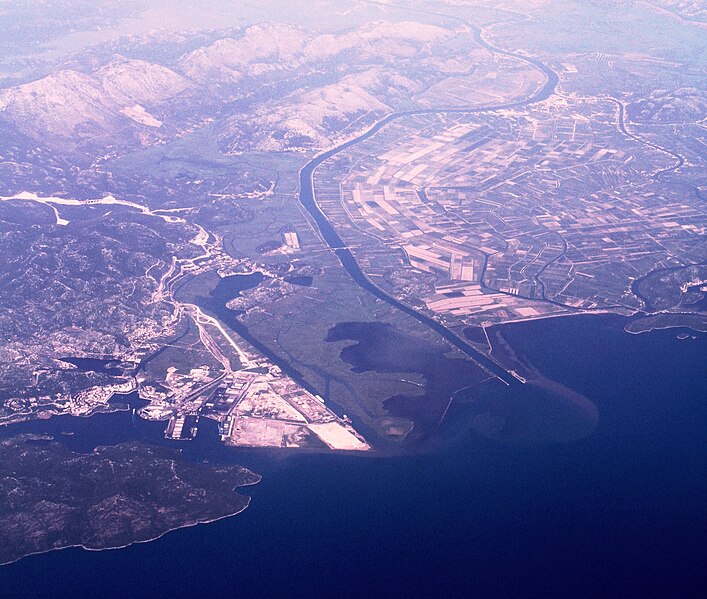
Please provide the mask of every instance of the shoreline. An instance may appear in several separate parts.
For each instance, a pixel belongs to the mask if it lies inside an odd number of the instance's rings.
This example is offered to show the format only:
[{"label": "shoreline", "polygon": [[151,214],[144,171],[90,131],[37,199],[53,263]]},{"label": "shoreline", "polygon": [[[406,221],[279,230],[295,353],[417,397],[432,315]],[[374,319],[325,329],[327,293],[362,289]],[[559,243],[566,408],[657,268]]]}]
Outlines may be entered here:
[{"label": "shoreline", "polygon": [[636,315],[635,313],[630,315],[622,314],[607,308],[603,308],[594,311],[590,310],[584,311],[558,313],[552,314],[533,316],[493,323],[485,325],[466,325],[462,328],[471,328],[475,326],[485,329],[501,326],[511,325],[520,323],[547,320],[556,318],[571,317],[599,315],[609,314],[629,318]]},{"label": "shoreline", "polygon": [[56,417],[62,417],[66,416],[70,417],[87,419],[100,414],[110,414],[124,412],[128,412],[132,409],[126,404],[116,403],[111,405],[117,406],[113,409],[103,409],[112,404],[100,403],[94,408],[85,413],[77,414],[73,414],[69,412],[57,412],[50,410],[46,410],[40,413],[48,416],[41,416],[33,412],[27,415],[31,417],[16,420],[12,420],[0,421],[0,431],[2,431],[2,427],[16,425],[31,422],[37,422],[46,421]]},{"label": "shoreline", "polygon": [[[124,549],[137,544],[141,544],[150,543],[159,539],[172,532],[183,529],[195,527],[201,525],[206,525],[239,515],[251,506],[252,496],[242,495],[246,500],[246,504],[242,508],[235,512],[207,520],[191,522],[166,530],[155,536],[147,539],[135,540],[123,545],[110,546],[106,547],[88,547],[80,543],[51,548],[26,554],[9,561],[0,563],[0,568],[14,564],[26,558],[74,548],[79,548],[83,550],[96,553]],[[249,470],[247,471],[258,479],[253,482],[248,482],[241,484],[235,486],[233,490],[256,485],[262,481],[262,476]]]}]

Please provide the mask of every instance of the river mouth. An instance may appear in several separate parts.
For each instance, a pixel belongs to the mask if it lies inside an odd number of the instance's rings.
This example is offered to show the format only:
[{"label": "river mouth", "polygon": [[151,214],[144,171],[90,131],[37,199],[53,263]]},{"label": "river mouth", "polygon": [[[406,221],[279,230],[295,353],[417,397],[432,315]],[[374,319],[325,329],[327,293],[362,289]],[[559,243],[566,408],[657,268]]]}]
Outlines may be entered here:
[{"label": "river mouth", "polygon": [[465,392],[466,398],[460,401],[467,404],[466,416],[471,430],[492,440],[519,445],[538,445],[576,441],[592,434],[597,428],[599,417],[596,407],[587,399],[560,384],[548,381],[538,382],[529,382],[524,385],[509,387],[490,381],[484,385]]},{"label": "river mouth", "polygon": [[560,383],[541,377],[524,384],[516,382],[510,386],[486,375],[470,361],[447,356],[443,349],[424,340],[409,335],[390,324],[378,322],[342,322],[331,328],[325,340],[332,342],[347,340],[356,342],[341,349],[341,359],[351,365],[353,372],[412,373],[423,375],[424,392],[418,396],[398,395],[386,399],[384,406],[392,416],[411,420],[414,424],[406,444],[419,444],[452,430],[460,431],[460,425],[456,422],[450,427],[442,426],[447,415],[464,423],[464,427],[495,441],[516,444],[566,443],[591,435],[597,427],[599,416],[597,409],[590,400]]},{"label": "river mouth", "polygon": [[[637,335],[622,333],[624,321],[599,317],[569,318],[508,325],[506,336],[516,342],[514,349],[547,374],[593,398],[602,414],[595,434],[571,443],[524,444],[492,440],[455,417],[475,408],[480,413],[479,395],[470,396],[468,406],[455,401],[444,424],[466,428],[458,443],[441,451],[408,456],[361,457],[337,454],[299,454],[288,457],[220,447],[215,433],[212,442],[181,445],[186,456],[199,461],[224,455],[264,475],[261,483],[248,489],[252,505],[238,517],[173,533],[158,541],[116,552],[60,551],[30,558],[3,569],[2,588],[19,588],[28,581],[46,597],[56,593],[56,576],[65,575],[74,594],[95,594],[96,578],[85,573],[99,573],[108,597],[118,588],[144,595],[144,571],[155,575],[153,587],[177,596],[198,594],[218,580],[217,595],[229,596],[235,587],[245,596],[284,596],[315,581],[325,596],[335,596],[354,572],[365,572],[362,595],[377,596],[397,571],[396,594],[457,596],[472,588],[483,596],[508,595],[550,579],[548,596],[623,594],[689,596],[690,585],[703,582],[705,543],[705,380],[693,375],[704,368],[705,335],[680,341],[673,330]],[[155,441],[164,442],[161,423],[153,423]],[[128,412],[105,416],[130,425]],[[91,430],[107,429],[102,415],[97,415]],[[194,554],[210,556],[194,569]],[[567,358],[567,347],[579,349]]]},{"label": "river mouth", "polygon": [[330,249],[334,251],[341,265],[359,286],[397,310],[416,320],[435,332],[470,357],[489,372],[503,381],[513,384],[512,377],[494,361],[464,339],[455,334],[442,324],[424,313],[402,302],[372,282],[358,263],[355,256],[328,217],[317,202],[315,190],[315,173],[323,163],[359,143],[368,139],[398,119],[422,115],[449,114],[474,114],[490,112],[497,110],[517,108],[545,100],[553,95],[560,78],[550,67],[539,61],[524,55],[496,48],[483,39],[480,29],[462,18],[451,17],[473,30],[478,45],[493,52],[518,59],[539,69],[546,79],[543,85],[528,97],[512,102],[495,105],[463,108],[421,108],[390,113],[363,133],[335,147],[321,153],[308,162],[300,169],[298,201],[314,220],[323,240]]},{"label": "river mouth", "polygon": [[480,383],[486,376],[474,363],[468,360],[448,356],[444,347],[408,334],[389,323],[381,322],[340,322],[330,329],[326,338],[326,342],[353,341],[341,350],[340,356],[343,361],[350,365],[353,372],[362,374],[366,372],[412,374],[421,375],[424,385],[419,395],[396,395],[385,400],[383,405],[392,417],[408,420],[413,423],[412,430],[405,439],[405,445],[416,445],[430,440],[437,431],[445,416],[454,393],[462,388]]}]

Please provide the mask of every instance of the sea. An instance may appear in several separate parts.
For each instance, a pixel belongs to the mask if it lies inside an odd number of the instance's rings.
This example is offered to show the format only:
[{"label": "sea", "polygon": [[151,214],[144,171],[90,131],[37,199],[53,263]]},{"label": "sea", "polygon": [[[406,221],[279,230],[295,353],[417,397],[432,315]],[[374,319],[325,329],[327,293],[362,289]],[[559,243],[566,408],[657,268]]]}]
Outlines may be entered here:
[{"label": "sea", "polygon": [[[502,440],[482,434],[465,419],[470,403],[452,409],[437,441],[409,454],[351,455],[271,452],[221,448],[208,425],[184,453],[191,459],[233,460],[263,475],[261,483],[243,490],[252,497],[250,508],[233,518],[174,531],[155,541],[118,550],[94,552],[73,548],[28,557],[0,569],[0,597],[681,597],[703,596],[707,573],[707,336],[688,329],[665,329],[637,335],[624,332],[625,318],[600,314],[503,325],[503,334],[516,352],[545,375],[586,396],[600,414],[592,434],[561,442],[536,439],[525,442]],[[21,425],[1,435],[29,431],[54,433],[76,451],[90,450],[93,445],[138,438],[157,443],[161,427],[136,421],[130,412],[97,415],[89,419],[55,419]]]}]

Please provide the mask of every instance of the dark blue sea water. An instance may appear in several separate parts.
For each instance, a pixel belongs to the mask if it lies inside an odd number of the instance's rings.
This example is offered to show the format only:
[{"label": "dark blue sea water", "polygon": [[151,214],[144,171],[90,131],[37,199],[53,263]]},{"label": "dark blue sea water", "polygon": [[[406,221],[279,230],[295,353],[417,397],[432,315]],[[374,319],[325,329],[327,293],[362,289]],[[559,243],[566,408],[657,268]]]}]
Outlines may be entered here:
[{"label": "dark blue sea water", "polygon": [[[158,541],[121,550],[95,553],[71,549],[30,557],[0,570],[0,597],[249,597],[253,596],[322,597],[411,597],[450,596],[493,597],[700,597],[706,580],[707,506],[707,336],[677,340],[678,329],[632,336],[622,331],[622,319],[583,316],[509,326],[504,333],[516,350],[545,374],[581,392],[594,402],[601,416],[594,434],[576,441],[548,445],[507,443],[491,440],[462,425],[467,408],[457,407],[447,428],[458,438],[420,456],[370,458],[339,455],[301,455],[285,458],[239,450],[231,457],[264,475],[262,483],[249,489],[253,505],[237,517],[168,534]],[[107,428],[114,417],[129,429],[125,415],[101,415]]]}]

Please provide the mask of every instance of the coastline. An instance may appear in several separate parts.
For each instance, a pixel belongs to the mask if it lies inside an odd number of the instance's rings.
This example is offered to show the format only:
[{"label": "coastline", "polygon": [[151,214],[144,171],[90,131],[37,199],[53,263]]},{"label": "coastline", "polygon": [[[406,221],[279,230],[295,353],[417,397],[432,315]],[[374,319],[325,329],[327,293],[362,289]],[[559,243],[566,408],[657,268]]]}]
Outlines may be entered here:
[{"label": "coastline", "polygon": [[[90,418],[99,414],[108,414],[131,411],[130,405],[117,402],[113,404],[107,403],[100,403],[93,407],[88,411],[83,413],[75,414],[68,412],[58,412],[50,409],[39,412],[31,412],[28,414],[18,414],[15,416],[27,416],[19,419],[12,419],[12,416],[5,420],[0,420],[0,430],[5,426],[15,425],[35,421],[48,420],[55,417],[69,416],[79,418]],[[119,394],[114,393],[111,398]]]},{"label": "coastline", "polygon": [[[207,520],[188,522],[176,527],[170,528],[155,536],[145,539],[135,540],[125,544],[121,545],[102,547],[90,547],[80,543],[51,548],[26,554],[9,561],[0,563],[0,568],[14,564],[28,557],[50,553],[75,548],[79,548],[87,551],[96,553],[123,549],[138,544],[146,544],[160,539],[170,533],[182,529],[195,527],[201,525],[206,525],[236,516],[243,512],[250,507],[252,497],[243,494],[246,502],[244,506],[235,512]],[[262,480],[262,476],[246,469],[252,476],[256,477],[257,480],[236,485],[234,490],[259,484]]]}]

